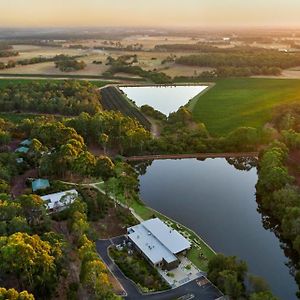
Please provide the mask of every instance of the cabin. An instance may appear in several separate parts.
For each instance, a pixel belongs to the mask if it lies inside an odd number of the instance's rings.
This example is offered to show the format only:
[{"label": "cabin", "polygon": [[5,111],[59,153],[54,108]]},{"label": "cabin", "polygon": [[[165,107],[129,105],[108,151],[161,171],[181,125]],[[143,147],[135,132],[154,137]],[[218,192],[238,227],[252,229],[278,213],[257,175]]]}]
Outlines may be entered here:
[{"label": "cabin", "polygon": [[158,218],[154,218],[143,222],[137,225],[127,228],[127,238],[134,246],[153,266],[158,267],[164,270],[171,270],[177,268],[180,263],[180,255],[186,255],[187,251],[191,248],[191,243],[176,230],[168,226]]},{"label": "cabin", "polygon": [[70,204],[74,202],[78,196],[78,192],[74,189],[70,190],[69,190],[42,196],[41,195],[41,199],[43,199],[47,206],[48,211],[51,212],[58,212],[63,210],[67,208]]},{"label": "cabin", "polygon": [[50,187],[50,185],[49,180],[45,179],[37,179],[32,182],[32,191],[35,192],[39,190],[45,189]]},{"label": "cabin", "polygon": [[20,146],[22,147],[18,147],[15,151],[17,153],[23,154],[27,154],[29,152],[29,148],[28,147]]},{"label": "cabin", "polygon": [[20,146],[27,147],[29,147],[32,143],[33,142],[29,139],[25,139],[27,140],[24,140],[20,142]]}]

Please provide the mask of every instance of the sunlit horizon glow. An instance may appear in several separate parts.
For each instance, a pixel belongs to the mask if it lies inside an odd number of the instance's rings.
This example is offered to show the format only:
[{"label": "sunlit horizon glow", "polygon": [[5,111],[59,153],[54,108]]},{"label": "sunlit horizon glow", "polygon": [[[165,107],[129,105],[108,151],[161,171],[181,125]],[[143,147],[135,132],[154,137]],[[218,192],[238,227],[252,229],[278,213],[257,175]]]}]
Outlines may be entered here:
[{"label": "sunlit horizon glow", "polygon": [[250,1],[240,0],[209,0],[205,1],[199,0],[187,0],[183,1],[169,0],[154,0],[150,1],[144,0],[114,0],[110,1],[98,0],[11,0],[9,1],[1,1],[0,6],[1,13],[0,24],[1,27],[74,27],[130,26],[159,27],[163,26],[190,27],[195,27],[210,26],[208,27],[253,26],[300,27],[300,20],[299,16],[300,8],[300,0],[254,0]]}]

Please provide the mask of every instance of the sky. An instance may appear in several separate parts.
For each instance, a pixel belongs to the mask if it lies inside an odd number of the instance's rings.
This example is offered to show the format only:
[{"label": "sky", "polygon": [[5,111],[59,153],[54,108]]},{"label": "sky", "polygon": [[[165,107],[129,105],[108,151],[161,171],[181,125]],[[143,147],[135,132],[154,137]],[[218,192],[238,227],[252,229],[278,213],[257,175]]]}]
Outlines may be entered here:
[{"label": "sky", "polygon": [[159,27],[170,26],[183,27],[262,26],[274,26],[278,27],[287,26],[300,27],[300,0],[186,0],[0,0],[0,10],[1,14],[0,27],[56,27],[95,26],[128,26]]}]

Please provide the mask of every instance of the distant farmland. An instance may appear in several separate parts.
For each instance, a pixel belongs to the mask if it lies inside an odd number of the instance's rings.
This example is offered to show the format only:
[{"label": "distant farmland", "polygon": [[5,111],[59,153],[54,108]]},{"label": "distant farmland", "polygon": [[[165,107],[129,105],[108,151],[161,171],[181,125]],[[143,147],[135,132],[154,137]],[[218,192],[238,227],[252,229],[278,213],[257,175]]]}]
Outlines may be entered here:
[{"label": "distant farmland", "polygon": [[242,78],[226,79],[217,81],[214,87],[199,97],[199,99],[193,108],[193,115],[196,120],[205,123],[210,133],[217,136],[225,135],[234,129],[241,126],[249,126],[258,128],[264,126],[267,122],[271,120],[274,108],[280,105],[296,102],[300,102],[300,80],[280,79]]}]

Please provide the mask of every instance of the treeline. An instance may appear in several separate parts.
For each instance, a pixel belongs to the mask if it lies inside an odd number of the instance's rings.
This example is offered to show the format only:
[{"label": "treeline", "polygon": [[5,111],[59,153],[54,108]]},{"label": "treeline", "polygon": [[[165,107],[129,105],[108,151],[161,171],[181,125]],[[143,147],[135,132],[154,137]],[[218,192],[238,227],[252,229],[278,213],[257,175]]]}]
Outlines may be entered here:
[{"label": "treeline", "polygon": [[[297,282],[300,288],[300,267],[299,263],[300,251],[300,232],[298,224],[300,219],[300,188],[296,185],[294,177],[290,175],[290,170],[287,166],[292,164],[289,161],[289,156],[291,152],[300,150],[300,105],[296,103],[289,105],[281,106],[276,110],[272,122],[280,134],[279,140],[269,145],[260,155],[258,172],[259,178],[256,188],[257,188],[258,201],[262,212],[269,220],[266,224],[270,229],[275,230],[280,239],[284,242],[291,255],[291,259],[296,270],[294,274]],[[292,169],[297,168],[297,164],[293,163]],[[299,290],[297,296],[300,297]]]},{"label": "treeline", "polygon": [[85,113],[80,114],[78,117],[66,120],[65,125],[74,128],[85,140],[89,144],[97,143],[102,146],[104,150],[109,149],[115,149],[122,155],[130,155],[146,152],[152,140],[150,132],[143,127],[138,121],[129,117],[126,117],[117,112],[111,111],[104,111],[106,112],[101,112],[93,116]]},{"label": "treeline", "polygon": [[229,51],[229,53],[204,53],[195,55],[183,56],[176,59],[176,63],[191,66],[210,67],[216,69],[216,74],[220,76],[239,76],[258,75],[276,75],[280,74],[281,70],[284,69],[297,66],[300,64],[300,55],[297,53],[285,53],[271,50],[269,51],[261,51],[249,52],[247,51],[239,53],[233,53]]},{"label": "treeline", "polygon": [[[257,189],[258,200],[263,212],[273,220],[273,222],[268,222],[268,226],[275,230],[280,239],[285,242],[298,258],[300,255],[300,231],[298,226],[300,218],[300,191],[298,186],[294,185],[294,178],[289,175],[288,169],[286,166],[286,162],[289,153],[288,148],[283,144],[278,142],[271,145],[261,154],[258,171],[259,179],[256,187]],[[294,273],[297,284],[300,288],[300,267],[298,259],[293,260],[296,269]],[[300,293],[298,290],[297,294],[300,298]]]},{"label": "treeline", "polygon": [[31,84],[17,83],[10,84],[4,87],[0,88],[0,110],[6,112],[18,111],[27,112],[46,113],[70,115],[77,115],[83,111],[91,114],[95,114],[101,110],[100,95],[96,87],[88,82],[72,81],[60,81],[62,82],[47,81],[46,83],[38,82],[32,82]]},{"label": "treeline", "polygon": [[18,283],[18,289],[22,289],[25,287],[36,296],[41,299],[48,299],[53,293],[64,268],[64,261],[63,257],[65,249],[63,239],[60,235],[53,232],[50,228],[50,218],[46,211],[44,202],[39,196],[33,195],[23,195],[14,199],[7,195],[2,194],[0,200],[0,274],[2,279],[16,278]]},{"label": "treeline", "polygon": [[17,56],[20,54],[18,53],[20,52],[16,51],[0,50],[0,57],[8,57]]},{"label": "treeline", "polygon": [[[25,65],[37,64],[46,62],[50,62],[54,61],[55,63],[59,63],[67,61],[73,61],[79,56],[67,56],[62,54],[51,57],[41,57],[43,56],[34,57],[27,59],[17,60],[17,61],[10,59],[7,63],[1,62],[0,63],[0,70],[12,68],[16,67],[18,65],[24,66]],[[0,58],[1,56],[1,51],[0,53]]]},{"label": "treeline", "polygon": [[218,254],[211,259],[208,264],[208,272],[207,277],[227,296],[233,300],[245,299],[254,300],[277,300],[277,298],[273,296],[268,285],[263,278],[246,273],[248,272],[247,264],[243,261],[238,260],[236,257],[231,256],[227,256],[227,257],[222,254]]},{"label": "treeline", "polygon": [[[81,283],[89,292],[94,299],[102,299],[111,300],[120,298],[114,294],[109,280],[107,267],[99,257],[98,253],[97,253],[95,244],[89,237],[90,231],[91,231],[87,216],[87,208],[84,202],[83,202],[78,199],[69,207],[68,217],[67,217],[71,234],[75,237],[75,243],[79,257],[81,261],[80,274],[79,278]],[[69,295],[70,299],[77,298],[77,289],[69,290],[73,293]]]},{"label": "treeline", "polygon": [[0,267],[1,283],[5,285],[12,279],[17,279],[15,287],[21,291],[25,285],[30,294],[26,291],[18,293],[14,290],[8,291],[4,288],[0,288],[0,297],[5,295],[5,299],[34,299],[33,293],[39,299],[51,299],[59,284],[68,274],[70,261],[67,256],[74,245],[81,262],[79,266],[80,273],[79,282],[73,282],[69,283],[67,294],[69,299],[76,299],[79,288],[84,287],[92,299],[119,299],[113,292],[108,276],[108,270],[97,254],[94,242],[90,239],[91,231],[87,216],[87,206],[79,199],[75,200],[69,208],[54,217],[67,220],[67,229],[72,235],[73,240],[72,244],[61,235],[51,230],[51,217],[46,211],[44,202],[38,195],[23,195],[17,198],[13,199],[6,195],[2,194],[0,200]]},{"label": "treeline", "polygon": [[79,61],[73,58],[67,57],[63,58],[65,59],[60,59],[56,61],[55,60],[55,65],[60,71],[64,72],[68,72],[81,70],[85,68],[86,66],[85,62],[83,61]]},{"label": "treeline", "polygon": [[126,73],[130,74],[137,75],[143,78],[148,79],[153,82],[156,83],[164,84],[168,83],[172,83],[172,81],[171,77],[161,72],[150,71],[147,71],[138,66],[118,65],[114,65],[108,69],[103,75],[106,76],[112,76],[117,73]]},{"label": "treeline", "polygon": [[5,57],[18,56],[19,54],[19,52],[18,51],[14,51],[12,46],[9,44],[5,42],[0,42],[0,59],[1,57]]},{"label": "treeline", "polygon": [[211,137],[204,124],[194,122],[191,112],[187,108],[182,107],[176,112],[170,114],[168,118],[164,118],[157,112],[148,108],[143,108],[143,112],[156,120],[160,122],[161,128],[160,136],[152,141],[153,142],[149,144],[148,151],[153,154],[167,154],[190,153],[213,152],[248,152],[255,151],[259,145],[268,144],[274,138],[275,132],[269,128],[264,128],[260,129],[249,127],[241,127],[236,129],[224,137],[214,138],[216,137]]},{"label": "treeline", "polygon": [[123,55],[125,56],[121,56],[116,59],[109,57],[107,59],[107,65],[111,65],[111,66],[103,75],[103,76],[110,77],[117,73],[126,73],[136,75],[149,80],[155,83],[160,83],[162,84],[171,83],[172,81],[171,77],[161,72],[151,71],[147,71],[143,69],[139,66],[131,65],[136,62],[137,62],[137,56],[135,55]]},{"label": "treeline", "polygon": [[155,46],[154,49],[158,51],[175,52],[186,51],[205,52],[224,52],[224,49],[213,46],[206,43],[198,43],[194,44],[160,44]]}]

